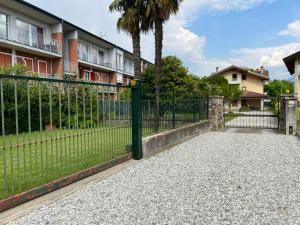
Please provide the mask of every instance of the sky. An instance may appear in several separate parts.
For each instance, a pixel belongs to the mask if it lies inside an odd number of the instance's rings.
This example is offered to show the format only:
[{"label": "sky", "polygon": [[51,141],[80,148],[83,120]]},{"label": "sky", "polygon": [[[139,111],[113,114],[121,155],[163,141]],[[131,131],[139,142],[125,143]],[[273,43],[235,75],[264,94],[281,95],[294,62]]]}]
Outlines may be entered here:
[{"label": "sky", "polygon": [[[177,55],[192,74],[200,76],[210,75],[217,67],[221,69],[231,65],[243,66],[257,68],[263,65],[269,70],[272,79],[292,79],[281,59],[295,52],[300,50],[300,7],[299,0],[184,0],[178,13],[172,16],[169,21],[164,24],[164,43],[163,55]],[[26,0],[29,2],[114,43],[132,52],[131,38],[126,34],[116,29],[116,24],[119,14],[109,12],[108,8],[112,0],[62,0],[55,2],[48,0]],[[154,39],[152,31],[142,37],[141,49],[143,58],[154,62]]]}]

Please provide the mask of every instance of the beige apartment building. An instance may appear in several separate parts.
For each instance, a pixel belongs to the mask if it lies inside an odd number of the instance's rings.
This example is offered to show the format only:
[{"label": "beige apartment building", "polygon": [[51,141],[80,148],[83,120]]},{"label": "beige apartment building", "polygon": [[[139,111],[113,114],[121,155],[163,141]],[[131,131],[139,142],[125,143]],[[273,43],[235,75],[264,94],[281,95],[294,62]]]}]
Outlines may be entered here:
[{"label": "beige apartment building", "polygon": [[231,66],[219,71],[218,69],[213,75],[216,76],[223,76],[227,79],[229,84],[236,85],[242,90],[243,94],[242,99],[238,100],[233,103],[233,107],[238,108],[242,107],[246,107],[252,110],[262,110],[264,107],[264,103],[266,100],[267,95],[264,92],[264,86],[269,80],[269,74],[267,70],[263,66],[258,69],[254,70],[255,69],[244,68],[232,65]]},{"label": "beige apartment building", "polygon": [[294,76],[294,94],[298,99],[299,102],[300,100],[300,51],[299,51],[283,59],[284,62],[290,74]]},{"label": "beige apartment building", "polygon": [[[134,73],[133,54],[120,47],[69,22],[22,0],[0,0],[0,65],[9,65],[22,64],[26,66],[29,73],[44,77],[64,78],[66,76],[72,77],[77,80],[84,80],[84,81],[125,85],[134,77]],[[141,67],[144,70],[150,62],[143,59]],[[117,92],[117,88],[111,88],[107,91],[112,95]]]}]

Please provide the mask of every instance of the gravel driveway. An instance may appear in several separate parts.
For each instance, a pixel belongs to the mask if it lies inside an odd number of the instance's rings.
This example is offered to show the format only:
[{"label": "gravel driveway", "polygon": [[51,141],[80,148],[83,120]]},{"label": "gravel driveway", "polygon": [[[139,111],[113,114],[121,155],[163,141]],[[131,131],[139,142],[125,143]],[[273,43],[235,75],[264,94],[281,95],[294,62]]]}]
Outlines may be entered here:
[{"label": "gravel driveway", "polygon": [[50,205],[46,205],[39,209],[11,224],[29,225],[38,224],[107,224],[111,225],[136,224],[140,225],[147,224],[266,224],[300,224],[300,142],[298,138],[272,134],[246,134],[218,133],[210,132],[202,135],[161,154],[134,165],[100,182],[93,184]]}]

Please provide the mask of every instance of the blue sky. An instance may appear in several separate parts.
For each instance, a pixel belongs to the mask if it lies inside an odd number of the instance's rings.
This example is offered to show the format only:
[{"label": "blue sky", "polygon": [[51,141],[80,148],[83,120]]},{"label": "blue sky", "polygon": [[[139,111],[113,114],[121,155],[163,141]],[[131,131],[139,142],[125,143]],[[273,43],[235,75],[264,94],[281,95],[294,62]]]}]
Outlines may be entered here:
[{"label": "blue sky", "polygon": [[277,45],[292,42],[294,38],[283,36],[277,36],[278,32],[285,29],[288,24],[300,18],[300,2],[293,0],[279,0],[268,4],[263,4],[248,10],[238,11],[233,11],[225,13],[213,13],[210,11],[198,15],[198,17],[189,28],[199,35],[203,35],[206,36],[207,40],[205,48],[206,56],[211,57],[224,57],[228,56],[228,52],[233,49],[240,48],[258,48]]},{"label": "blue sky", "polygon": [[[180,57],[191,72],[200,76],[207,75],[215,71],[216,66],[223,68],[230,65],[245,66],[256,68],[263,65],[271,71],[272,78],[290,79],[291,77],[282,62],[282,58],[292,53],[300,50],[300,5],[298,0],[184,0],[177,15],[171,17],[170,21],[165,24],[164,55],[172,54]],[[112,0],[91,0],[87,1],[77,0],[61,0],[56,4],[49,0],[26,0],[90,31],[118,44],[131,51],[131,40],[126,34],[117,32],[115,24],[119,15],[108,13],[108,7]],[[149,33],[142,38],[142,54],[144,58],[154,61],[153,34]]]}]

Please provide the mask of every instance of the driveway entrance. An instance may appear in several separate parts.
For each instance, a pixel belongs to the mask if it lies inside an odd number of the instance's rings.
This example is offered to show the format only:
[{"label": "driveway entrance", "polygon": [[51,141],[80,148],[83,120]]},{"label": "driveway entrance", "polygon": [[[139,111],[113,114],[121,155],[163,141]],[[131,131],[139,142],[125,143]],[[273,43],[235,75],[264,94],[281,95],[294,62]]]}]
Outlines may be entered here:
[{"label": "driveway entrance", "polygon": [[279,106],[278,101],[272,103],[266,99],[261,99],[261,106],[256,108],[242,104],[242,100],[239,105],[239,101],[232,101],[236,104],[231,104],[230,101],[225,100],[224,109],[224,124],[226,128],[248,128],[271,129],[279,129]]}]

